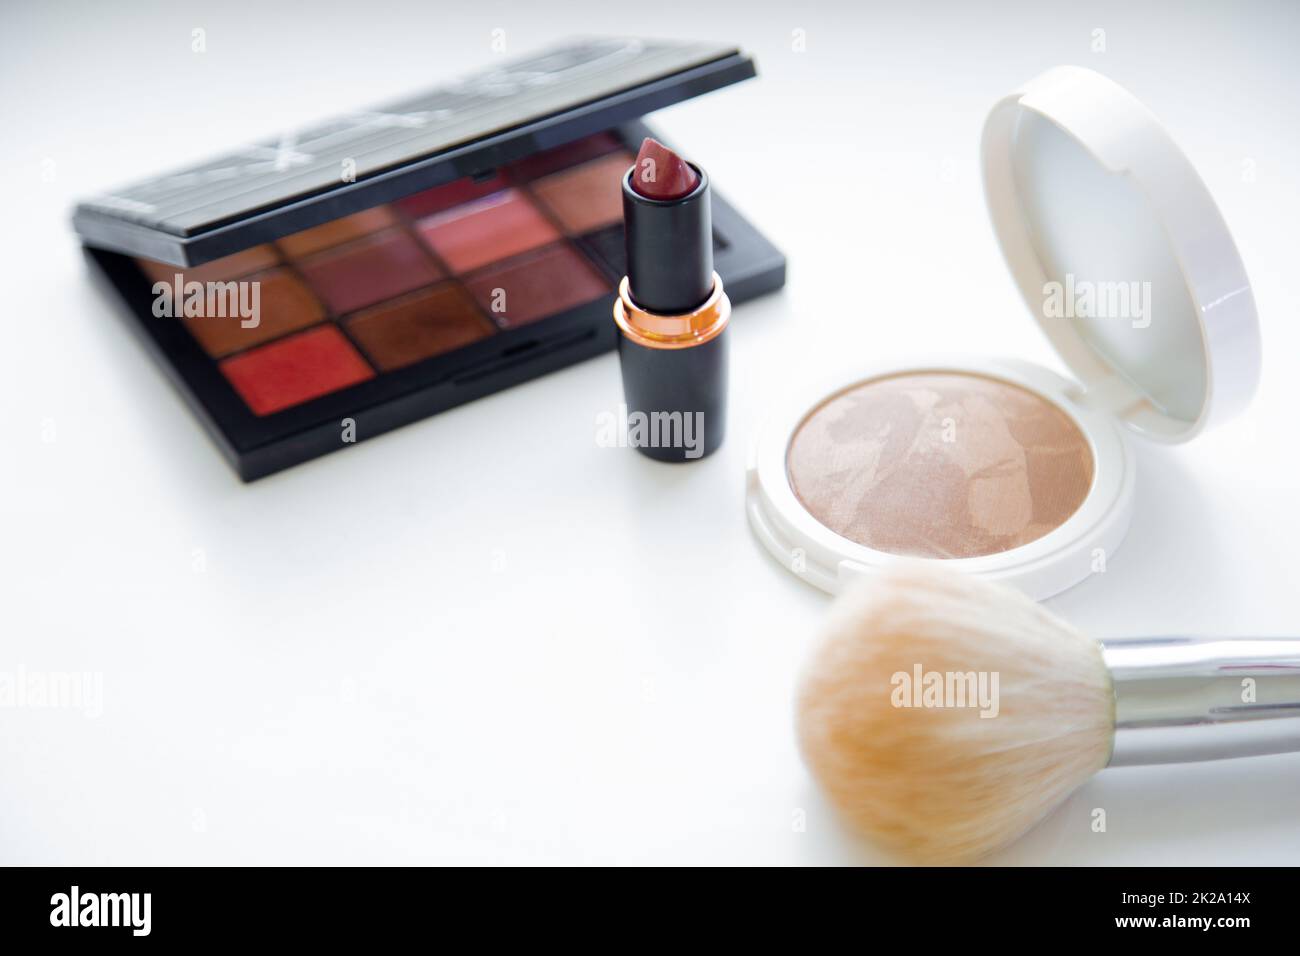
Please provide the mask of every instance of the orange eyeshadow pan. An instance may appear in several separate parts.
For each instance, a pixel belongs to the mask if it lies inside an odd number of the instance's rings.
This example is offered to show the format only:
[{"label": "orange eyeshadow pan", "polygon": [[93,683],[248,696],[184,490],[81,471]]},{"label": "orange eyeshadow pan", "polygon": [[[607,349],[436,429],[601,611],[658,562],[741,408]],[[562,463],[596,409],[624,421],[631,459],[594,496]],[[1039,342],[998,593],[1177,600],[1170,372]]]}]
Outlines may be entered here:
[{"label": "orange eyeshadow pan", "polygon": [[633,162],[633,156],[621,151],[612,155],[589,162],[574,169],[551,175],[532,184],[530,188],[539,201],[560,223],[569,235],[578,234],[600,229],[623,220],[621,179]]},{"label": "orange eyeshadow pan", "polygon": [[295,276],[283,267],[247,277],[246,282],[257,283],[258,314],[255,325],[246,327],[244,323],[253,319],[244,319],[240,315],[188,317],[180,319],[189,331],[210,356],[219,358],[270,340],[321,321],[325,316],[323,307],[307,287]]},{"label": "orange eyeshadow pan", "polygon": [[277,245],[286,256],[300,258],[367,235],[395,225],[398,220],[387,206],[378,206],[277,240]]}]

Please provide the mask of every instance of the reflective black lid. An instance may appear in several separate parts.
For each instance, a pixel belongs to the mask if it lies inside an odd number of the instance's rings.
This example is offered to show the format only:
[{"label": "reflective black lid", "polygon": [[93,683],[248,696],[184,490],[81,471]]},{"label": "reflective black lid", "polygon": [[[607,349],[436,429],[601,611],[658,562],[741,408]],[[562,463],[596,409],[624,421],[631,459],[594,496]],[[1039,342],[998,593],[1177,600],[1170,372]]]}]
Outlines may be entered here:
[{"label": "reflective black lid", "polygon": [[595,38],[573,41],[478,72],[430,92],[371,110],[347,115],[231,152],[196,166],[143,181],[78,204],[72,220],[85,244],[181,265],[197,264],[455,179],[483,173],[505,163],[617,125],[663,107],[756,75],[753,61],[735,48],[676,41]]}]

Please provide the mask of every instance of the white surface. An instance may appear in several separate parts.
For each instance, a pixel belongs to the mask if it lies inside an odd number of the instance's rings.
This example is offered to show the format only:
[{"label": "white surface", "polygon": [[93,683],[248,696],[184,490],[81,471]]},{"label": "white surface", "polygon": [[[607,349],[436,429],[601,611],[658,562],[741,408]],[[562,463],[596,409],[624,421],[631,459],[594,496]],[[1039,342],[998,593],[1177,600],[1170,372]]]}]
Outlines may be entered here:
[{"label": "white surface", "polygon": [[[981,198],[978,150],[982,119],[998,97],[1057,62],[1090,65],[1124,84],[1161,117],[1203,175],[1240,244],[1262,315],[1265,361],[1260,394],[1245,417],[1179,448],[1139,447],[1138,512],[1110,568],[1050,604],[1095,635],[1162,632],[1295,633],[1300,500],[1297,249],[1300,88],[1295,57],[1300,10],[1287,3],[1207,6],[1028,4],[999,16],[965,3],[907,13],[887,5],[689,4],[691,31],[658,27],[652,7],[566,3],[562,18],[530,3],[456,5],[449,21],[431,4],[376,3],[322,7],[313,18],[264,4],[32,5],[0,13],[5,213],[0,245],[6,336],[0,359],[8,436],[0,462],[0,670],[101,672],[104,711],[0,709],[0,860],[25,863],[524,862],[847,863],[885,859],[841,830],[798,762],[791,727],[793,681],[828,600],[781,569],[750,536],[743,512],[745,454],[768,393],[792,374],[858,350],[865,360],[933,350],[1005,353],[1059,368],[1002,264]],[[690,35],[739,42],[758,57],[762,79],[661,113],[652,121],[705,165],[723,192],[790,255],[788,290],[735,312],[731,438],[714,458],[678,469],[595,444],[595,415],[620,401],[618,365],[610,355],[244,487],[87,277],[65,217],[76,197],[337,111],[406,93],[484,62],[496,27],[516,53],[572,32]],[[1294,863],[1300,860],[1300,755],[1210,765],[1106,771],[995,863]],[[799,189],[765,186],[769,166],[803,171]],[[190,52],[192,28],[207,30],[207,53]],[[1107,810],[1107,833],[1090,831],[1094,807]],[[793,29],[806,29],[807,52],[791,52]],[[1105,29],[1107,53],[1092,53],[1093,29]]]}]

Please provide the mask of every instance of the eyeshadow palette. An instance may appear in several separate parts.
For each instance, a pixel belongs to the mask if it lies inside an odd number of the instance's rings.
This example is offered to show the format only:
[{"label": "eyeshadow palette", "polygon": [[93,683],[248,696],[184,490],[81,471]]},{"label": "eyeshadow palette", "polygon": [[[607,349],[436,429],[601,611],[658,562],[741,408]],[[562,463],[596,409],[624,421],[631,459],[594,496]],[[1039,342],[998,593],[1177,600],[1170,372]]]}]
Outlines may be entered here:
[{"label": "eyeshadow palette", "polygon": [[618,138],[605,134],[567,145],[548,158],[554,171],[530,179],[540,163],[511,165],[480,184],[470,179],[427,190],[390,205],[377,206],[198,267],[176,267],[143,258],[135,261],[147,279],[171,286],[211,280],[256,283],[260,290],[260,317],[254,326],[238,313],[179,319],[254,415],[266,416],[486,339],[503,330],[522,327],[608,298],[622,267],[622,216],[620,178],[634,160]]},{"label": "eyeshadow palette", "polygon": [[[637,120],[607,121],[753,75],[752,62],[731,49],[640,41],[582,41],[491,73],[498,85],[520,76],[513,96],[480,99],[471,80],[448,89],[469,102],[446,105],[446,90],[402,106],[412,124],[363,122],[364,132],[330,126],[294,141],[309,161],[271,170],[258,163],[230,174],[230,157],[83,204],[73,218],[91,257],[125,300],[127,321],[150,346],[244,479],[250,480],[597,354],[616,342],[610,308],[624,267],[621,179],[648,129]],[[774,247],[715,194],[715,264],[735,302],[778,288],[784,281],[784,259]],[[345,146],[357,178],[322,186],[320,173]],[[173,309],[159,308],[160,295],[175,290]],[[533,117],[545,105],[559,112]]]}]

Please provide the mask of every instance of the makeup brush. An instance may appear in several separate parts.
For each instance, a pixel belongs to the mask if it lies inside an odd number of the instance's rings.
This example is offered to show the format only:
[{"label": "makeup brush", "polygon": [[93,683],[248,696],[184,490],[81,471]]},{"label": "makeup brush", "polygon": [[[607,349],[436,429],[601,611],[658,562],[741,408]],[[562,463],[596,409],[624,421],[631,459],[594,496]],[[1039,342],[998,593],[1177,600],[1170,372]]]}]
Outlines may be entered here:
[{"label": "makeup brush", "polygon": [[1015,590],[948,569],[909,562],[874,574],[836,601],[824,638],[805,671],[798,699],[798,735],[804,759],[834,804],[855,829],[922,862],[971,861],[1021,836],[1097,771],[1109,766],[1195,761],[1300,750],[1300,639],[1211,639],[1172,637],[1094,641]]}]

